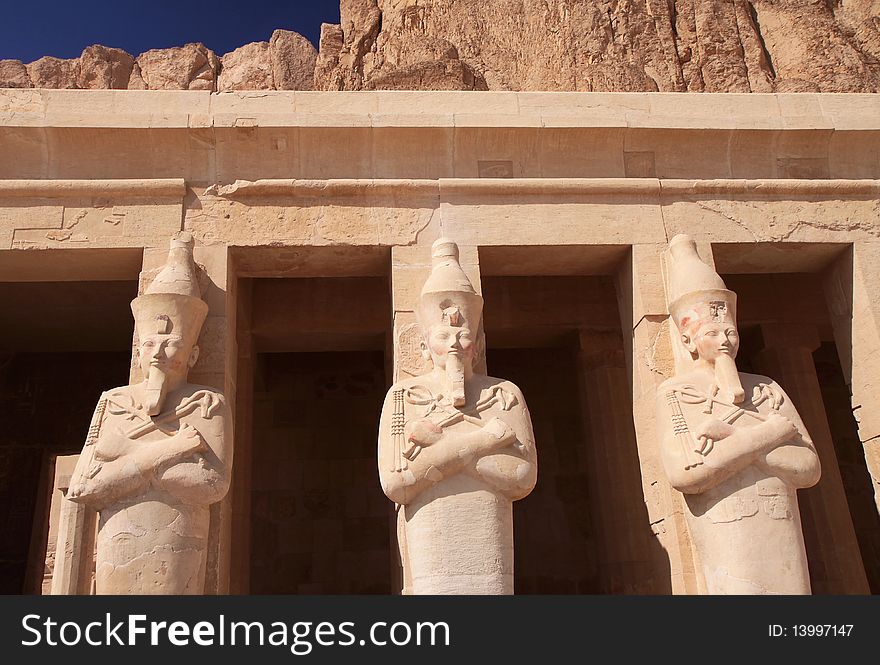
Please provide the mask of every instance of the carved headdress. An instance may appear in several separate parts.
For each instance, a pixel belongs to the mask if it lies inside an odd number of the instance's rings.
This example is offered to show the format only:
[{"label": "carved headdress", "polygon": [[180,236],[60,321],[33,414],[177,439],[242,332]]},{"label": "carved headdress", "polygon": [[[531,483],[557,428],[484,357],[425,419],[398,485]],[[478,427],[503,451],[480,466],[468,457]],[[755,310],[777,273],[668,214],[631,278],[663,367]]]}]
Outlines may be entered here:
[{"label": "carved headdress", "polygon": [[154,333],[177,333],[194,344],[197,340],[208,311],[208,306],[201,298],[193,258],[193,240],[191,234],[183,233],[171,240],[169,254],[165,265],[143,294],[132,301],[131,306],[139,338]]},{"label": "carved headdress", "polygon": [[696,325],[706,322],[727,322],[736,324],[736,294],[728,289],[721,278],[712,268],[702,261],[697,253],[695,242],[690,236],[681,234],[674,237],[668,246],[671,257],[669,268],[669,311],[680,333],[690,333]]},{"label": "carved headdress", "polygon": [[455,242],[446,238],[440,238],[432,244],[432,272],[422,288],[417,316],[420,324],[425,334],[434,325],[449,325],[455,327],[466,327],[476,334],[480,324],[483,306],[483,298],[477,294],[459,262],[459,250]]}]

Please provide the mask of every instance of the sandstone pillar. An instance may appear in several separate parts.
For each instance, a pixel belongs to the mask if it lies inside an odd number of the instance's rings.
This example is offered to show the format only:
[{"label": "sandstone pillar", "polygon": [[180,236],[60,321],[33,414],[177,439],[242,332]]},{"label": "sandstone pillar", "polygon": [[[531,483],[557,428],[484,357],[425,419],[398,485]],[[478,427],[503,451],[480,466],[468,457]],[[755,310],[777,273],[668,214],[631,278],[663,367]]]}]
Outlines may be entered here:
[{"label": "sandstone pillar", "polygon": [[[235,348],[235,363],[233,388],[227,387],[227,391],[233,390],[236,397],[234,414],[235,430],[235,461],[228,505],[221,504],[220,511],[228,508],[229,520],[237,535],[229,544],[228,593],[236,595],[248,594],[250,589],[251,551],[251,482],[253,463],[253,450],[252,445],[254,377],[256,356],[250,327],[252,319],[252,293],[253,279],[236,280],[234,265],[230,269],[230,296],[227,300],[235,307],[234,321],[227,321],[227,329]],[[231,529],[226,529],[222,535],[227,538]],[[226,568],[221,566],[221,576]]]},{"label": "sandstone pillar", "polygon": [[590,508],[593,521],[598,527],[602,548],[598,555],[602,592],[613,594],[669,593],[669,560],[651,529],[643,495],[635,433],[630,405],[632,396],[623,353],[617,335],[580,331],[578,356],[582,411],[591,444],[588,459]]},{"label": "sandstone pillar", "polygon": [[55,488],[52,499],[50,522],[58,525],[55,529],[50,529],[50,535],[56,535],[55,544],[50,543],[49,548],[54,555],[54,563],[50,595],[87,595],[91,593],[92,573],[94,562],[96,513],[86,506],[75,503],[67,499],[71,475],[79,455],[58,457],[56,463]]},{"label": "sandstone pillar", "polygon": [[880,393],[877,388],[880,375],[880,242],[856,242],[826,271],[824,283],[826,300],[833,326],[835,340],[844,374],[851,391],[853,413],[856,419],[868,469],[873,483],[875,502],[880,512]]},{"label": "sandstone pillar", "polygon": [[630,255],[619,268],[615,276],[624,340],[625,356],[630,388],[639,464],[641,469],[642,489],[651,530],[668,558],[670,587],[658,590],[678,594],[698,593],[699,587],[680,494],[673,490],[666,477],[660,460],[655,409],[656,387],[674,373],[673,351],[669,334],[669,323],[663,286],[663,245],[637,245],[632,246]]},{"label": "sandstone pillar", "polygon": [[822,477],[817,486],[800,492],[806,544],[809,555],[813,594],[834,593],[870,593],[853,527],[834,448],[834,443],[827,419],[812,354],[820,344],[817,330],[802,324],[774,324],[761,325],[763,348],[753,359],[754,371],[768,374],[779,382],[797,408],[811,436],[821,463]]}]

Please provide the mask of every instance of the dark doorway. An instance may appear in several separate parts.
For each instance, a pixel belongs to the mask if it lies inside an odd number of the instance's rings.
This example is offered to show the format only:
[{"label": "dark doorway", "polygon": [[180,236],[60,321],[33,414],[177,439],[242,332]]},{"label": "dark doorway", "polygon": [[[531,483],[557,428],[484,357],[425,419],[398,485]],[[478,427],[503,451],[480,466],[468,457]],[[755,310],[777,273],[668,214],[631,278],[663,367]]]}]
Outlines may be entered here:
[{"label": "dark doorway", "polygon": [[390,339],[391,305],[386,276],[242,279],[239,327],[239,371],[237,457],[238,473],[247,495],[239,494],[241,506],[233,528],[233,569],[239,571],[233,592],[259,594],[390,594],[395,590],[396,546],[393,541],[394,507],[381,490],[376,463],[378,419],[388,385],[387,348]]},{"label": "dark doorway", "polygon": [[[5,507],[0,519],[0,593],[39,593],[48,586],[53,558],[46,556],[55,456],[80,453],[94,409],[102,391],[128,382],[133,325],[128,303],[137,295],[137,280],[125,281],[81,282],[0,283],[0,326],[5,331],[0,337],[0,505]],[[48,549],[54,553],[54,542]]]},{"label": "dark doorway", "polygon": [[258,355],[254,401],[251,594],[344,594],[391,593],[390,533],[388,523],[389,502],[379,486],[376,468],[376,420],[385,395],[384,352],[340,352],[336,353],[275,353]]},{"label": "dark doorway", "polygon": [[488,344],[487,361],[489,375],[514,381],[522,390],[531,414],[538,454],[538,481],[532,494],[514,504],[515,593],[588,594],[600,593],[631,594],[669,593],[669,561],[653,535],[644,502],[619,313],[612,278],[598,275],[538,276],[484,276],[482,281],[485,303],[484,322]]}]

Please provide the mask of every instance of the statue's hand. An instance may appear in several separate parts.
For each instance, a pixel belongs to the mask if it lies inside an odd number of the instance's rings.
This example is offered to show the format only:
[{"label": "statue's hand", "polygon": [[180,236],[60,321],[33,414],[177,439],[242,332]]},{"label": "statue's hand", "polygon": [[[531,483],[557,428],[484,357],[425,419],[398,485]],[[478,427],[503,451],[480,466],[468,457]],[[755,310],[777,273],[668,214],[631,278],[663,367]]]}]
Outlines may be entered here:
[{"label": "statue's hand", "polygon": [[410,442],[423,447],[431,445],[441,438],[443,430],[439,425],[428,419],[419,419],[408,424],[409,433],[407,438]]},{"label": "statue's hand", "polygon": [[113,426],[105,428],[95,445],[95,459],[100,462],[105,462],[114,460],[125,456],[131,451],[132,445],[131,439],[117,426]]},{"label": "statue's hand", "polygon": [[168,443],[169,452],[173,455],[182,457],[205,449],[205,443],[198,431],[189,424],[183,423],[177,433],[173,435]]},{"label": "statue's hand", "polygon": [[696,427],[694,434],[700,445],[698,452],[705,456],[712,452],[715,442],[728,438],[735,430],[731,425],[711,416],[705,420]]},{"label": "statue's hand", "polygon": [[700,440],[709,439],[713,441],[720,441],[732,435],[735,429],[731,425],[711,416],[703,421],[695,428],[694,435]]},{"label": "statue's hand", "polygon": [[486,424],[482,430],[486,435],[484,438],[484,446],[486,450],[493,451],[506,447],[516,442],[517,438],[516,434],[508,424],[499,418],[495,417]]},{"label": "statue's hand", "polygon": [[798,432],[797,428],[791,420],[781,414],[773,412],[768,416],[763,426],[768,429],[771,437],[779,445],[797,436]]}]

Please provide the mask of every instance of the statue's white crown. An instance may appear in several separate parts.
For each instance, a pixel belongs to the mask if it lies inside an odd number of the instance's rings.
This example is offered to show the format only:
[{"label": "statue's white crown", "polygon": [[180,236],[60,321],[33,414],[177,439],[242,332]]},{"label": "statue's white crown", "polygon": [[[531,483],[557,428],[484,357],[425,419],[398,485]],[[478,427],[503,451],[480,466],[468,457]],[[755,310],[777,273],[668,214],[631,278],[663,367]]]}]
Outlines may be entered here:
[{"label": "statue's white crown", "polygon": [[193,256],[193,248],[194,242],[191,234],[185,232],[171,240],[169,254],[165,265],[143,294],[132,301],[131,307],[135,320],[136,329],[140,337],[157,332],[174,333],[181,335],[195,343],[208,312],[208,306],[201,298]]},{"label": "statue's white crown", "polygon": [[669,243],[669,312],[675,324],[680,332],[686,332],[696,324],[711,321],[736,323],[736,294],[728,289],[719,275],[699,257],[694,239],[687,235],[681,234],[674,237]]},{"label": "statue's white crown", "polygon": [[482,319],[483,299],[475,290],[460,265],[458,245],[448,238],[440,238],[432,244],[432,270],[422,289],[417,314],[420,325],[426,333],[433,325],[451,325],[457,327],[466,327],[476,332]]}]

